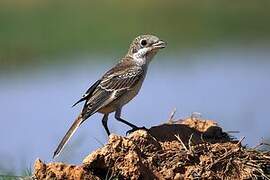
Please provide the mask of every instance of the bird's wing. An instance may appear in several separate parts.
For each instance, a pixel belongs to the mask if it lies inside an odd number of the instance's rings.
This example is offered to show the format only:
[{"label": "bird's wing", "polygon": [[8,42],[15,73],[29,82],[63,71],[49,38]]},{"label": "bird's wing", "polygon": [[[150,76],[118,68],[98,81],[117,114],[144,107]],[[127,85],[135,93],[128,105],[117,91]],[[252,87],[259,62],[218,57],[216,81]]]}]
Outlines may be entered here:
[{"label": "bird's wing", "polygon": [[81,113],[72,125],[61,141],[54,153],[54,157],[58,155],[61,151],[67,142],[71,137],[77,129],[88,117],[96,112],[103,107],[107,105],[117,98],[122,95],[135,85],[140,79],[145,74],[142,68],[135,65],[131,60],[126,62],[121,62],[119,63],[105,74],[104,76],[90,87],[85,94],[79,101],[75,103],[75,105],[80,102],[86,100],[85,104]]},{"label": "bird's wing", "polygon": [[95,82],[86,92],[82,97],[83,98],[79,99],[76,103],[74,103],[72,107],[76,106],[77,104],[89,98],[92,94],[98,85],[100,84],[101,80],[99,80]]},{"label": "bird's wing", "polygon": [[144,73],[142,68],[133,63],[129,61],[124,63],[121,62],[119,63],[105,74],[102,78],[101,81],[95,89],[91,96],[86,102],[83,109],[82,113],[86,116],[86,118],[93,114],[103,107],[104,107],[133,87],[142,77]]}]

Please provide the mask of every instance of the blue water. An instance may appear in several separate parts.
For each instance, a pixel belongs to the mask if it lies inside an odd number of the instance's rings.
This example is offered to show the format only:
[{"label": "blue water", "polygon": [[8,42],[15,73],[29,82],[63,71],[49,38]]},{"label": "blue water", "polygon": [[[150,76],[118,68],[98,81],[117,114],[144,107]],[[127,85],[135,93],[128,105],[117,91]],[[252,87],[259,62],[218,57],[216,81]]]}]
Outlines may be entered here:
[{"label": "blue water", "polygon": [[[193,112],[200,112],[203,118],[215,120],[227,131],[241,131],[234,135],[239,138],[245,136],[245,142],[250,146],[254,146],[264,138],[270,138],[270,122],[269,118],[270,100],[270,52],[266,49],[240,49],[236,50],[227,48],[213,51],[195,52],[191,51],[177,55],[169,55],[163,52],[156,57],[149,68],[148,75],[138,96],[123,109],[123,117],[136,125],[149,127],[166,122],[173,108],[177,109],[175,117],[180,118],[187,117]],[[97,78],[112,65],[108,57],[90,57],[74,57],[71,64],[54,67],[49,66],[37,70],[30,66],[24,73],[8,74],[0,77],[0,108],[1,118],[0,135],[1,139],[0,152],[0,169],[20,170],[33,164],[34,160],[39,157],[47,162],[52,161],[52,153],[78,113],[82,105],[71,108],[71,106]],[[102,115],[97,114],[90,117],[78,130],[57,160],[72,163],[80,163],[83,157],[106,142],[107,137],[101,123]],[[111,114],[109,126],[113,133],[124,135],[128,127],[116,121]],[[97,58],[106,62],[101,64],[97,63]]]}]

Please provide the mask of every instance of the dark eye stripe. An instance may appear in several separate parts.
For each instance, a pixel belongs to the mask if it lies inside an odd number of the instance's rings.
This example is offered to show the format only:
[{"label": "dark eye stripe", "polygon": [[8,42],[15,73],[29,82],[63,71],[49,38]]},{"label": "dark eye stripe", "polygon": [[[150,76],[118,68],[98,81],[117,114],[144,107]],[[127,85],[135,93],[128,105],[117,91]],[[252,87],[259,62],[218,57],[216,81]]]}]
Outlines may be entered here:
[{"label": "dark eye stripe", "polygon": [[138,50],[134,47],[133,49],[132,47],[132,52],[133,54],[137,52]]}]

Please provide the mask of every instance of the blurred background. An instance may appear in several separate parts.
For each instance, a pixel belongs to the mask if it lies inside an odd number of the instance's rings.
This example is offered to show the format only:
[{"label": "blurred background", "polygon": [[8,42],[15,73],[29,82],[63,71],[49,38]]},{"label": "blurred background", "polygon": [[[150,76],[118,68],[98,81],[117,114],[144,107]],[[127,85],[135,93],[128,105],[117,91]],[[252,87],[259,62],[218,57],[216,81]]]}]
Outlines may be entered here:
[{"label": "blurred background", "polygon": [[[52,161],[52,154],[64,134],[80,111],[82,105],[71,108],[72,104],[79,99],[89,86],[125,54],[131,41],[138,35],[147,33],[154,34],[167,41],[168,47],[160,52],[150,66],[148,75],[138,96],[123,109],[123,117],[140,126],[150,127],[167,121],[173,108],[177,108],[176,119],[190,116],[192,112],[200,112],[203,118],[216,120],[227,131],[241,131],[235,137],[246,137],[244,143],[251,147],[270,137],[269,109],[270,105],[270,0],[255,1],[249,0],[242,1],[212,0],[200,1],[178,0],[120,1],[94,0],[90,1],[52,0],[41,1],[31,0],[0,0],[0,126],[0,174],[12,173],[19,174],[24,170],[32,166],[34,161],[38,157],[47,162]],[[102,115],[96,114],[89,119],[77,132],[70,141],[61,155],[55,160],[72,163],[80,163],[84,156],[106,143],[107,137],[101,123]],[[128,127],[116,121],[111,114],[109,126],[113,133],[124,135]]]}]

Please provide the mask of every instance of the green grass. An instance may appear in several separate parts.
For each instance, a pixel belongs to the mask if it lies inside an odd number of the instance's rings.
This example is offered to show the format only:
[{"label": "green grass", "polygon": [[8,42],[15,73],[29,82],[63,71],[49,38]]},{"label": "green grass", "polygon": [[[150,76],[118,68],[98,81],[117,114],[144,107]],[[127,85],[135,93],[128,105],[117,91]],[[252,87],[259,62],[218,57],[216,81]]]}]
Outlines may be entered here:
[{"label": "green grass", "polygon": [[4,171],[0,169],[0,180],[17,180],[15,179],[22,180],[31,180],[32,172],[32,168],[30,165],[29,167],[24,169],[21,173],[21,175],[15,175],[15,172],[9,172],[3,173]]},{"label": "green grass", "polygon": [[217,1],[213,0],[199,1],[191,1],[187,0],[177,1],[172,0],[126,1],[116,0],[112,1],[104,0],[96,0],[90,1],[80,0],[76,1],[68,0],[49,0],[45,1],[25,0],[4,0],[0,2],[0,62],[1,66],[15,65],[18,66],[29,63],[40,63],[36,60],[40,57],[46,57],[76,53],[99,53],[104,54],[121,50],[123,52],[132,38],[139,34],[146,33],[153,33],[158,35],[169,42],[170,50],[175,50],[181,47],[194,47],[211,43],[217,43],[230,40],[235,41],[268,41],[270,37],[270,25],[269,21],[270,17],[269,4],[268,0],[253,1],[251,0],[232,2],[224,0]]},{"label": "green grass", "polygon": [[32,179],[31,176],[21,176],[7,175],[0,175],[0,180],[31,180]]}]

